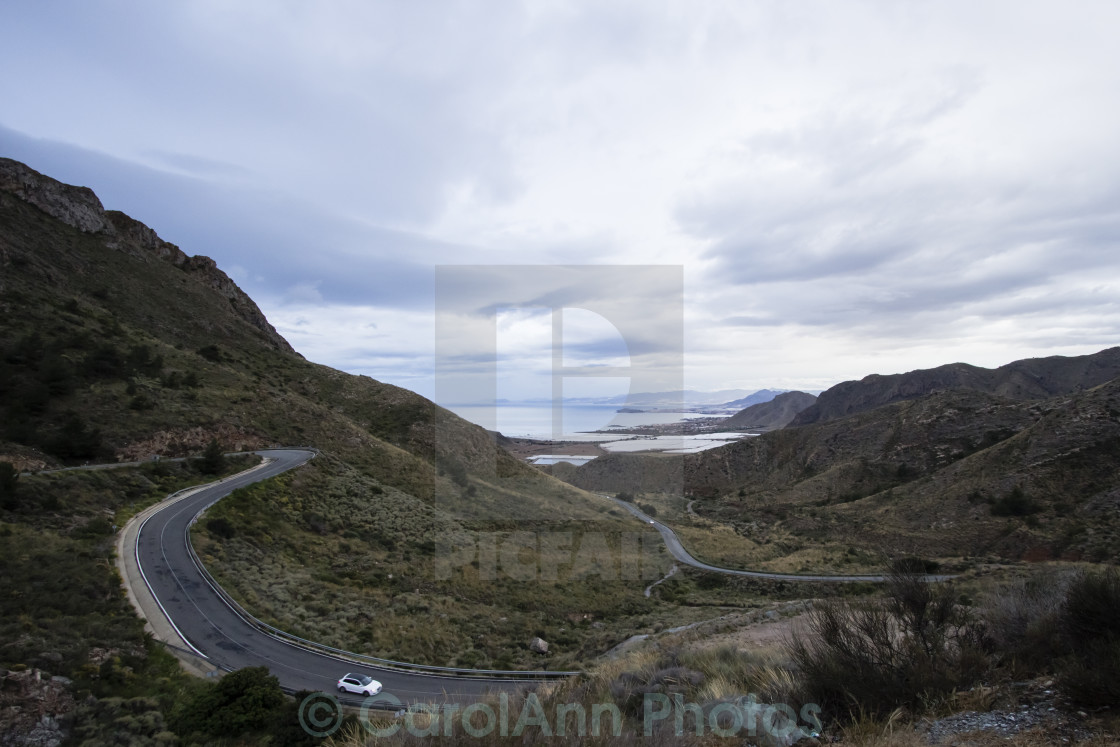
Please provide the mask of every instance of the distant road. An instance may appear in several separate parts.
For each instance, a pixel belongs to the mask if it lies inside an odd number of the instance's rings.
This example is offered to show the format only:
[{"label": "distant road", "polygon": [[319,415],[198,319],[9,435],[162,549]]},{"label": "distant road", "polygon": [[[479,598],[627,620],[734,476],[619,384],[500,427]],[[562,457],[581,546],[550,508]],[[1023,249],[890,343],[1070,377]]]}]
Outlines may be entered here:
[{"label": "distant road", "polygon": [[[675,532],[669,527],[647,515],[633,504],[603,493],[599,493],[602,497],[610,499],[643,521],[654,526],[660,533],[670,554],[679,562],[696,568],[720,574],[790,581],[843,583],[844,582],[883,582],[887,578],[882,575],[808,575],[732,569],[718,567],[697,560],[687,552]],[[924,577],[930,581],[942,581],[953,577],[946,575],[932,575]]]},{"label": "distant road", "polygon": [[[166,630],[174,641],[175,635],[197,654],[218,669],[231,670],[252,666],[265,666],[279,679],[281,686],[294,691],[302,690],[334,692],[337,679],[349,671],[368,673],[383,684],[384,691],[405,703],[428,702],[470,703],[492,691],[517,689],[526,683],[518,680],[470,678],[409,672],[355,663],[304,648],[266,634],[240,617],[199,572],[188,550],[190,524],[201,511],[240,487],[265,480],[306,463],[315,453],[302,450],[269,450],[256,453],[272,461],[252,471],[229,478],[157,508],[135,530],[135,541],[128,534],[122,542],[125,552],[134,552],[140,573],[160,610],[149,609],[144,613],[159,633],[161,609],[172,629]],[[343,702],[360,703],[356,696],[339,697]]]}]

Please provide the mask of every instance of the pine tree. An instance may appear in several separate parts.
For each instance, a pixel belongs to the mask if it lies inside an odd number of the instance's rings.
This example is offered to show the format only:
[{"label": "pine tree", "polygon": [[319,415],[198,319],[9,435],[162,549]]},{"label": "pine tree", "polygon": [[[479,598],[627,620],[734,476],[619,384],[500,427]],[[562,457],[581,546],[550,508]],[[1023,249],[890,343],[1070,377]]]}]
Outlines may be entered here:
[{"label": "pine tree", "polygon": [[215,437],[209,444],[203,453],[199,469],[203,474],[216,475],[222,472],[226,466],[226,462],[222,447]]}]

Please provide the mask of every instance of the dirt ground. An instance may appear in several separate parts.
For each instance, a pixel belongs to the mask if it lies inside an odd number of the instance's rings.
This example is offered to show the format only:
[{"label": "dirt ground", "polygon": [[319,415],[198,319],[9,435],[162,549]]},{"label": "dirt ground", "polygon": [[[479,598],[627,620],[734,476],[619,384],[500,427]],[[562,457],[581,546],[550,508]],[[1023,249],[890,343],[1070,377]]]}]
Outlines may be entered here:
[{"label": "dirt ground", "polygon": [[791,616],[777,616],[774,620],[764,617],[759,621],[731,631],[717,634],[705,638],[705,644],[718,645],[733,645],[740,648],[771,648],[779,646],[788,639],[795,630],[802,630],[807,621],[804,611]]}]

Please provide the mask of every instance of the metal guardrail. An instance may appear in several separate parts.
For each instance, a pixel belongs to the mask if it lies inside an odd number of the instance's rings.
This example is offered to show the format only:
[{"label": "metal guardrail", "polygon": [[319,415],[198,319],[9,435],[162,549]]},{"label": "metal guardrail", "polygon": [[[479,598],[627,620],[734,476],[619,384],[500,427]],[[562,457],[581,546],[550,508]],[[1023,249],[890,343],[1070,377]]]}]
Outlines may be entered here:
[{"label": "metal guardrail", "polygon": [[328,655],[342,660],[360,664],[370,664],[378,667],[416,674],[433,676],[444,675],[478,679],[514,679],[533,680],[565,678],[581,674],[583,672],[556,670],[550,671],[484,670],[465,668],[444,667],[403,662],[360,654],[336,648],[300,637],[268,624],[249,613],[214,579],[198,556],[190,539],[190,528],[206,510],[218,502],[214,501],[199,511],[187,525],[184,538],[189,555],[202,577],[235,614],[248,624],[269,636],[310,651]]}]

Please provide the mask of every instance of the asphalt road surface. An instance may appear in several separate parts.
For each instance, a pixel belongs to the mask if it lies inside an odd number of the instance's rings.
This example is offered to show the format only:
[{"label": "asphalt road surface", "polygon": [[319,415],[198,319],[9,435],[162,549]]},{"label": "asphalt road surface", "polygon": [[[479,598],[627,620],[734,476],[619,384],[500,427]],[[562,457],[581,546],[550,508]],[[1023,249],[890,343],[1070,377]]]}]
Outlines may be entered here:
[{"label": "asphalt road surface", "polygon": [[[377,705],[395,706],[389,695],[404,703],[472,703],[490,692],[509,691],[525,687],[524,681],[479,679],[405,672],[349,662],[271,637],[244,620],[211,588],[190,557],[187,545],[189,525],[200,512],[236,489],[280,474],[307,462],[315,454],[300,450],[270,450],[257,453],[274,461],[248,474],[235,476],[171,504],[149,517],[138,532],[136,555],[148,586],[185,642],[218,668],[229,670],[265,665],[285,688],[335,693],[337,680],[348,672],[365,672],[382,683],[384,689]],[[341,702],[356,705],[363,703],[359,696],[337,694]]]},{"label": "asphalt road surface", "polygon": [[[790,581],[829,582],[882,582],[886,578],[881,575],[821,575],[787,574],[771,572],[730,569],[710,565],[696,559],[686,551],[673,529],[653,519],[631,503],[600,493],[600,495],[613,501],[626,509],[641,520],[655,527],[661,535],[670,554],[680,563],[704,570],[721,574]],[[942,581],[953,577],[946,575],[931,575],[924,578],[929,581]]]}]

